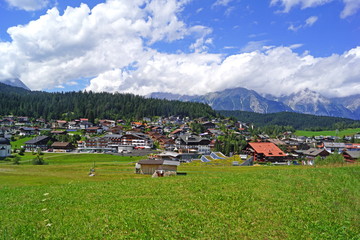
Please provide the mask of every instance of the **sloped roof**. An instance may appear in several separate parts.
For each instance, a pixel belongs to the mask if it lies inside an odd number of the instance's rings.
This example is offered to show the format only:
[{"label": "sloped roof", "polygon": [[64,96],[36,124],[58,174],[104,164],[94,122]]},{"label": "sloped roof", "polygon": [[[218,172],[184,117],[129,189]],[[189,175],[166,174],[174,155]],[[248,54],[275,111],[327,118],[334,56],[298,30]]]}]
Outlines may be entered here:
[{"label": "sloped roof", "polygon": [[274,144],[273,143],[265,142],[260,142],[258,143],[249,143],[249,144],[257,153],[261,153],[265,155],[267,157],[273,157],[282,156],[286,156],[286,154],[279,148]]},{"label": "sloped roof", "polygon": [[3,145],[10,145],[10,141],[8,139],[4,138],[1,137],[0,140],[0,144]]},{"label": "sloped roof", "polygon": [[360,151],[346,151],[346,152],[351,158],[355,159],[359,159],[360,157]]},{"label": "sloped roof", "polygon": [[334,148],[343,148],[345,147],[345,143],[328,142],[327,142],[324,142],[324,146],[329,148],[333,147]]},{"label": "sloped roof", "polygon": [[165,160],[154,160],[148,159],[146,160],[141,160],[137,163],[141,165],[141,164],[148,165],[171,165],[178,166],[181,164],[177,161]]},{"label": "sloped roof", "polygon": [[304,151],[303,154],[309,156],[317,156],[324,152],[325,153],[328,155],[331,153],[329,153],[324,149],[320,148],[322,149],[311,148],[309,149]]},{"label": "sloped roof", "polygon": [[69,142],[55,142],[50,146],[55,147],[70,147],[71,145],[71,143]]}]

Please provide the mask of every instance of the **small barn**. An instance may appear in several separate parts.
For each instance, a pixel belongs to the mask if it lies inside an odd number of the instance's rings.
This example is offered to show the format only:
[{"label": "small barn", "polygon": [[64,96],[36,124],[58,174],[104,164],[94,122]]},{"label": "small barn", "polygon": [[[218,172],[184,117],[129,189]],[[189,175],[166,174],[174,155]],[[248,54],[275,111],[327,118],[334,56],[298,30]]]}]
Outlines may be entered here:
[{"label": "small barn", "polygon": [[168,171],[172,171],[176,172],[177,170],[177,166],[181,165],[179,164],[181,163],[177,161],[165,160],[154,160],[148,159],[146,160],[140,160],[138,163],[137,162],[135,167],[136,173],[143,174],[148,174],[152,175],[155,171],[159,170]]}]

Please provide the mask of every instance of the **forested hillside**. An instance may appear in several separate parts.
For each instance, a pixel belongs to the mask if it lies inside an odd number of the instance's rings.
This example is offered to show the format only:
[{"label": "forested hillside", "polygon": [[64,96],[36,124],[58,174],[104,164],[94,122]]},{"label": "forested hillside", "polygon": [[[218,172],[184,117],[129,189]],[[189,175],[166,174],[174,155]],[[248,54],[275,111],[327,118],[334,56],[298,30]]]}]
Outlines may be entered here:
[{"label": "forested hillside", "polygon": [[243,122],[248,123],[252,123],[256,126],[262,127],[263,126],[275,125],[282,126],[291,126],[296,129],[309,130],[330,130],[334,129],[355,128],[360,127],[360,121],[349,119],[334,117],[317,116],[313,115],[296,113],[292,112],[285,112],[266,114],[262,114],[250,112],[240,111],[217,111],[222,115],[228,117],[233,117]]},{"label": "forested hillside", "polygon": [[109,93],[77,92],[63,92],[59,93],[37,92],[28,91],[23,89],[6,85],[0,83],[0,115],[5,115],[12,114],[17,116],[42,117],[48,119],[72,118],[86,117],[90,119],[99,118],[109,118],[113,119],[126,118],[136,118],[156,116],[188,116],[192,118],[210,116],[215,116],[216,112],[212,110],[209,106],[205,104],[185,102],[154,99],[149,99],[131,94]]}]

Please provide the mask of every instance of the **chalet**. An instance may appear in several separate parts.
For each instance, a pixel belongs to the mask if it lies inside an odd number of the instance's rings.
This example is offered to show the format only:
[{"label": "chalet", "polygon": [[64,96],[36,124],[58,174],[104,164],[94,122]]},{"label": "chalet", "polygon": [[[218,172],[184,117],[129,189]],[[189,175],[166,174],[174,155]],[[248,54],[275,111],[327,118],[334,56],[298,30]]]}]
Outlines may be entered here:
[{"label": "chalet", "polygon": [[53,122],[52,127],[53,128],[57,129],[56,128],[64,129],[68,127],[68,122],[65,120],[55,120],[57,121]]},{"label": "chalet", "polygon": [[176,172],[177,170],[177,166],[181,165],[179,164],[181,163],[177,161],[165,160],[154,160],[149,159],[145,160],[140,160],[137,164],[136,162],[135,170],[136,168],[136,173],[143,174],[148,174],[152,175],[155,171],[161,170],[165,172],[168,171],[172,171]]},{"label": "chalet", "polygon": [[51,148],[55,151],[59,150],[62,151],[66,151],[73,150],[74,148],[74,146],[69,142],[54,142],[51,146]]},{"label": "chalet", "polygon": [[0,158],[4,158],[10,156],[11,156],[11,146],[10,141],[2,136],[0,136]]},{"label": "chalet", "polygon": [[169,136],[175,138],[180,136],[186,132],[184,129],[177,129],[173,131],[172,131]]},{"label": "chalet", "polygon": [[287,157],[285,153],[273,143],[265,142],[257,142],[255,143],[248,143],[246,150],[249,154],[253,156],[254,161],[259,161],[263,162],[267,161],[272,162],[277,162],[286,161],[286,157]]},{"label": "chalet", "polygon": [[94,126],[95,127],[90,127],[86,128],[86,133],[93,134],[101,134],[103,132],[103,128]]},{"label": "chalet", "polygon": [[50,133],[54,135],[66,135],[67,133],[67,131],[63,131],[59,130],[60,131],[51,131]]},{"label": "chalet", "polygon": [[39,132],[37,128],[29,127],[23,127],[19,128],[19,135],[22,136],[26,136],[35,135],[39,133]]},{"label": "chalet", "polygon": [[142,147],[147,147],[151,148],[153,146],[153,142],[147,135],[139,133],[127,133],[121,137],[121,144],[124,145],[131,145],[135,147],[144,146]]},{"label": "chalet", "polygon": [[206,122],[201,125],[206,129],[214,129],[216,126],[217,125],[211,122]]},{"label": "chalet", "polygon": [[72,121],[68,122],[68,129],[80,129],[80,122],[78,121]]},{"label": "chalet", "polygon": [[105,131],[116,126],[116,122],[113,120],[99,120],[99,126],[101,126]]},{"label": "chalet", "polygon": [[347,162],[353,162],[360,159],[360,151],[344,151],[342,154],[344,158]]},{"label": "chalet", "polygon": [[38,136],[26,142],[25,141],[25,146],[26,150],[34,150],[38,149],[45,150],[48,148],[47,144],[51,138],[47,136]]},{"label": "chalet", "polygon": [[211,136],[217,138],[218,136],[222,136],[225,135],[224,132],[220,131],[222,130],[216,129],[208,129],[206,132]]},{"label": "chalet", "polygon": [[110,132],[112,134],[123,134],[123,127],[121,126],[116,126],[111,128],[107,131]]},{"label": "chalet", "polygon": [[85,129],[89,128],[93,126],[93,123],[86,121],[81,121],[79,124],[80,129]]},{"label": "chalet", "polygon": [[301,155],[308,159],[316,159],[314,158],[318,157],[324,158],[330,155],[330,153],[324,149],[310,148],[310,149],[303,151]]},{"label": "chalet", "polygon": [[345,149],[345,143],[328,142],[324,142],[323,144],[325,151],[326,149],[329,153],[333,153],[337,152],[340,153]]},{"label": "chalet", "polygon": [[175,142],[176,144],[176,148],[180,151],[181,148],[183,152],[196,152],[200,154],[209,154],[210,152],[210,142],[212,142],[208,139],[205,139],[193,134],[184,134],[177,138]]}]

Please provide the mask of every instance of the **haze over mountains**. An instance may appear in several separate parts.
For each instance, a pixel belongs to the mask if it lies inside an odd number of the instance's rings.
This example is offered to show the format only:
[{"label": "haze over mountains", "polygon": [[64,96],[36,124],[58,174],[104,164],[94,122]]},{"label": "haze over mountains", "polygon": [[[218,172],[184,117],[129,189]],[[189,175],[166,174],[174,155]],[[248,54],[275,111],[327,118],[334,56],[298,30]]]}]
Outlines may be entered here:
[{"label": "haze over mountains", "polygon": [[276,97],[268,94],[263,96],[254,91],[243,88],[235,88],[222,91],[210,93],[203,95],[192,96],[158,92],[150,94],[149,97],[154,98],[198,102],[209,104],[214,110],[234,110],[249,111],[259,113],[294,112],[324,116],[340,117],[360,120],[360,94],[342,98],[327,98],[316,92],[306,89],[287,96]]}]

